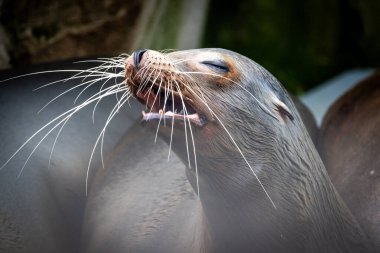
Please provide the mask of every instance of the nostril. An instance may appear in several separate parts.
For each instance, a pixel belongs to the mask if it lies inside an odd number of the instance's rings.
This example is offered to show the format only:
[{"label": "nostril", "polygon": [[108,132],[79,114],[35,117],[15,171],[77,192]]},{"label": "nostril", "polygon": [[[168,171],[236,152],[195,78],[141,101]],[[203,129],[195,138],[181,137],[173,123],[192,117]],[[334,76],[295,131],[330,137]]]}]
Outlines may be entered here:
[{"label": "nostril", "polygon": [[147,50],[145,49],[141,50],[138,50],[133,53],[133,56],[135,68],[139,69],[139,65],[143,55]]}]

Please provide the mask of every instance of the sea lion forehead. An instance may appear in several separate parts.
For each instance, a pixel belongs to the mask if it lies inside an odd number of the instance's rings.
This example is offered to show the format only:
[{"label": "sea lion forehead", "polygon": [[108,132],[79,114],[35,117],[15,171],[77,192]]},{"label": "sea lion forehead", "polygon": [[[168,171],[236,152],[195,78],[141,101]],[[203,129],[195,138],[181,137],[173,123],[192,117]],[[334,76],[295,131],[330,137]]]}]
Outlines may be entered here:
[{"label": "sea lion forehead", "polygon": [[208,61],[220,61],[222,60],[227,62],[231,64],[234,64],[234,62],[239,62],[241,55],[229,50],[217,48],[204,48],[200,49],[192,49],[180,51],[176,51],[166,54],[171,58],[185,58],[189,60],[190,59],[193,61],[201,62]]},{"label": "sea lion forehead", "polygon": [[177,62],[176,66],[180,69],[183,67],[193,73],[191,74],[198,73],[201,77],[200,73],[202,73],[203,77],[211,80],[219,86],[229,86],[235,84],[241,78],[244,62],[250,59],[246,58],[242,59],[242,56],[234,52],[228,50],[216,48],[206,48],[204,49],[194,49],[172,52],[167,54],[167,59]]}]

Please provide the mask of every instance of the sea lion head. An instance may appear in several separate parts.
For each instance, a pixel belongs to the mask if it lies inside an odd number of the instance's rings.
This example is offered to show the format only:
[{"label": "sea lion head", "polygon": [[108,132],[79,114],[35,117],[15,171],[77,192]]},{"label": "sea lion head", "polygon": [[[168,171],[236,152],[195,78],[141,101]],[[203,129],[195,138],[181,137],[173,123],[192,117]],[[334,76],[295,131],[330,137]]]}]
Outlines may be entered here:
[{"label": "sea lion head", "polygon": [[[234,52],[222,49],[195,49],[165,53],[149,50],[135,51],[125,62],[126,81],[133,96],[147,106],[147,110],[143,114],[143,120],[159,130],[158,132],[166,140],[185,163],[194,161],[195,151],[198,161],[202,160],[202,167],[214,168],[218,166],[222,169],[234,167],[244,170],[243,174],[235,171],[225,172],[224,176],[230,173],[233,178],[238,174],[244,177],[254,169],[258,175],[262,168],[273,165],[278,157],[284,154],[284,147],[289,153],[293,150],[291,143],[303,141],[306,137],[302,121],[290,97],[280,83],[271,74],[258,64],[246,57]],[[225,163],[233,163],[233,166],[219,166],[220,162]],[[204,165],[216,162],[215,166]],[[251,167],[247,171],[247,163]]]},{"label": "sea lion head", "polygon": [[[230,148],[234,146],[229,143],[225,143],[227,132],[233,135],[237,132],[245,131],[249,137],[263,131],[280,131],[284,126],[293,122],[295,110],[290,98],[276,79],[262,67],[253,61],[237,53],[222,49],[196,49],[166,53],[149,50],[136,51],[125,61],[126,76],[127,82],[133,95],[143,103],[147,105],[147,109],[142,118],[146,121],[156,121],[165,122],[166,128],[160,129],[162,135],[169,132],[171,136],[171,124],[175,124],[173,133],[180,131],[190,131],[190,122],[195,138],[205,140],[198,144],[211,149]],[[243,136],[234,136],[238,138]]]}]

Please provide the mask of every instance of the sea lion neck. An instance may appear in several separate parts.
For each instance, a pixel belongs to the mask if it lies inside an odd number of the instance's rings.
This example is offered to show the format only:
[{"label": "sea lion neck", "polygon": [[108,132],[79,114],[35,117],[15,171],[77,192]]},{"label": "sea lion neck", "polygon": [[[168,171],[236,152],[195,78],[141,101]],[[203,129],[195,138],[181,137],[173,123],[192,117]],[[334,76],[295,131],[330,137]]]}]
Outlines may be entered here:
[{"label": "sea lion neck", "polygon": [[[358,225],[332,186],[323,168],[316,166],[314,159],[319,160],[313,148],[304,143],[304,147],[313,152],[295,159],[284,161],[289,167],[285,171],[283,165],[256,163],[257,157],[248,154],[246,157],[256,171],[259,171],[258,176],[275,204],[275,208],[273,207],[257,181],[245,164],[234,157],[215,157],[211,160],[199,156],[198,174],[200,199],[212,239],[219,248],[215,252],[230,252],[237,249],[241,252],[250,252],[249,247],[254,247],[260,252],[369,252],[366,239]],[[196,193],[196,174],[193,168],[187,168],[187,176]],[[224,241],[232,233],[238,239],[234,245],[228,243],[228,240]],[[224,172],[227,168],[236,172],[232,173]],[[292,146],[286,148],[291,150]]]},{"label": "sea lion neck", "polygon": [[[210,139],[203,135],[206,131],[201,129],[194,133],[197,137],[195,144],[197,151],[197,169],[193,166],[187,168],[187,177],[195,192],[199,192],[199,196],[212,239],[219,248],[215,252],[229,252],[234,249],[244,251],[253,245],[261,252],[307,252],[318,249],[314,252],[368,252],[366,239],[360,228],[345,205],[337,194],[329,179],[323,164],[292,103],[288,107],[293,110],[294,120],[289,124],[281,124],[271,127],[265,124],[272,121],[263,121],[260,126],[251,116],[243,121],[249,126],[256,125],[256,131],[252,132],[252,128],[239,126],[231,129],[238,129],[239,137],[234,130],[234,140],[238,143],[241,153],[236,148],[225,133],[216,131],[218,138]],[[172,142],[172,147],[186,165],[188,159],[183,137],[184,132],[174,131]],[[228,245],[224,240],[231,233],[236,235],[235,245]],[[265,140],[258,138],[254,133],[264,133],[265,129]],[[207,141],[214,141],[214,147],[211,151]],[[224,136],[220,145],[215,145],[220,136]],[[266,191],[261,186],[260,181]]]}]

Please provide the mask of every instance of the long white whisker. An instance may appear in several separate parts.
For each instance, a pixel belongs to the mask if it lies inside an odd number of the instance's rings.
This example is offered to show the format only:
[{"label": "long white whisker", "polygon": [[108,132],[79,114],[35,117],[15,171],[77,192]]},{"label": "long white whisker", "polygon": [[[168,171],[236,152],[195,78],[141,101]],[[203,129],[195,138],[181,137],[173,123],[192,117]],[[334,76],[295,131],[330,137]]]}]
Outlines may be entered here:
[{"label": "long white whisker", "polygon": [[[52,82],[43,85],[33,90],[38,90],[57,83],[64,82],[62,83],[72,80],[82,78],[86,79],[90,74],[92,78],[93,77],[98,76],[102,76],[106,73],[105,72],[100,70],[105,67],[99,66],[91,68],[82,70],[55,70],[47,72],[48,73],[42,72],[38,72],[27,74],[26,75],[40,74],[44,74],[58,72],[77,72],[76,74],[71,76],[67,78],[65,78]],[[119,77],[123,77],[122,73]],[[112,73],[108,73],[106,74],[110,74]],[[84,74],[87,73],[86,75]],[[22,77],[24,76],[19,76]]]},{"label": "long white whisker", "polygon": [[[156,101],[158,96],[159,96],[161,88],[162,80],[162,78],[161,78],[157,93],[156,94],[154,99],[152,105],[154,105]],[[154,84],[150,87],[149,92],[150,94],[151,90],[152,89]],[[152,109],[151,107],[150,112],[152,112],[153,107]]]},{"label": "long white whisker", "polygon": [[174,81],[178,90],[179,95],[181,100],[183,111],[184,109],[184,120],[185,136],[185,140],[187,153],[188,161],[189,168],[191,168],[190,156],[189,151],[188,143],[187,128],[186,116],[188,116],[189,115],[187,111],[186,105],[185,105],[183,97],[182,92],[178,83],[176,82],[178,81]]},{"label": "long white whisker", "polygon": [[[113,115],[111,117],[111,112],[109,115],[107,119],[107,121],[104,127],[105,130],[111,120],[114,116],[114,115],[119,112],[119,108],[121,107],[120,103],[122,103],[119,101],[117,101],[117,103],[115,107],[115,114]],[[104,169],[104,163],[103,148],[105,132],[104,130],[102,134],[100,149],[101,149],[101,158],[102,166]],[[129,92],[129,90],[125,90],[125,91],[121,97],[121,101],[125,98],[128,101],[131,96]]]},{"label": "long white whisker", "polygon": [[175,111],[174,111],[175,109],[174,100],[175,102],[174,97],[174,93],[172,85],[172,83],[171,81],[168,85],[168,86],[170,85],[171,86],[167,88],[170,89],[172,98],[172,121],[171,130],[170,143],[169,145],[168,158],[167,158],[169,161],[171,152],[172,146],[173,135],[174,127],[174,117]]},{"label": "long white whisker", "polygon": [[182,105],[184,112],[184,117],[185,135],[186,147],[187,151],[189,166],[189,168],[191,168],[190,159],[190,155],[188,145],[187,131],[186,124],[186,119],[187,119],[189,126],[191,136],[193,147],[194,161],[196,174],[196,178],[197,192],[198,198],[200,198],[199,176],[198,172],[197,159],[195,147],[195,144],[192,130],[191,125],[190,119],[185,116],[185,115],[189,115],[187,111],[186,105],[185,105],[182,94],[179,84],[175,81],[181,99]]},{"label": "long white whisker", "polygon": [[75,70],[69,69],[71,70],[55,70],[41,71],[30,73],[25,74],[16,76],[2,80],[0,80],[0,83],[5,82],[16,79],[24,77],[26,77],[34,75],[44,74],[55,73],[68,73],[73,72],[77,73],[79,72],[83,72],[83,70]]},{"label": "long white whisker", "polygon": [[125,59],[126,58],[122,59],[120,57],[120,60],[110,58],[109,60],[104,58],[99,58],[95,60],[87,60],[77,61],[73,63],[95,63],[110,64],[120,68],[124,68],[123,63],[123,62]]},{"label": "long white whisker", "polygon": [[[155,138],[154,142],[158,141],[157,140],[159,128],[163,115],[163,114],[164,113],[160,114],[160,116],[157,127],[156,131]],[[161,77],[160,83],[156,97],[160,92],[162,86],[163,80]]]},{"label": "long white whisker", "polygon": [[[49,86],[59,83],[63,83],[69,80],[69,78],[64,78],[62,79],[61,79],[51,82],[45,84],[34,89],[32,90],[35,91],[36,91]],[[85,76],[78,75],[84,72],[81,72],[79,73],[75,77],[71,76],[70,79],[70,80],[79,79],[85,77]]]},{"label": "long white whisker", "polygon": [[[116,106],[112,109],[110,114],[105,125],[99,135],[95,143],[91,153],[90,157],[86,174],[86,184],[85,182],[86,190],[86,197],[88,193],[88,181],[90,168],[93,157],[97,144],[98,144],[101,137],[109,123],[112,119],[114,115],[115,115],[117,111],[116,108],[118,108],[118,105],[114,105]],[[129,99],[126,99],[126,100],[122,102],[120,106],[121,106]]]},{"label": "long white whisker", "polygon": [[69,121],[70,117],[66,117],[68,118],[62,123],[62,125],[59,130],[54,140],[51,150],[49,157],[48,167],[50,170],[51,165],[51,161],[52,157],[56,144],[61,132],[68,121]]}]

